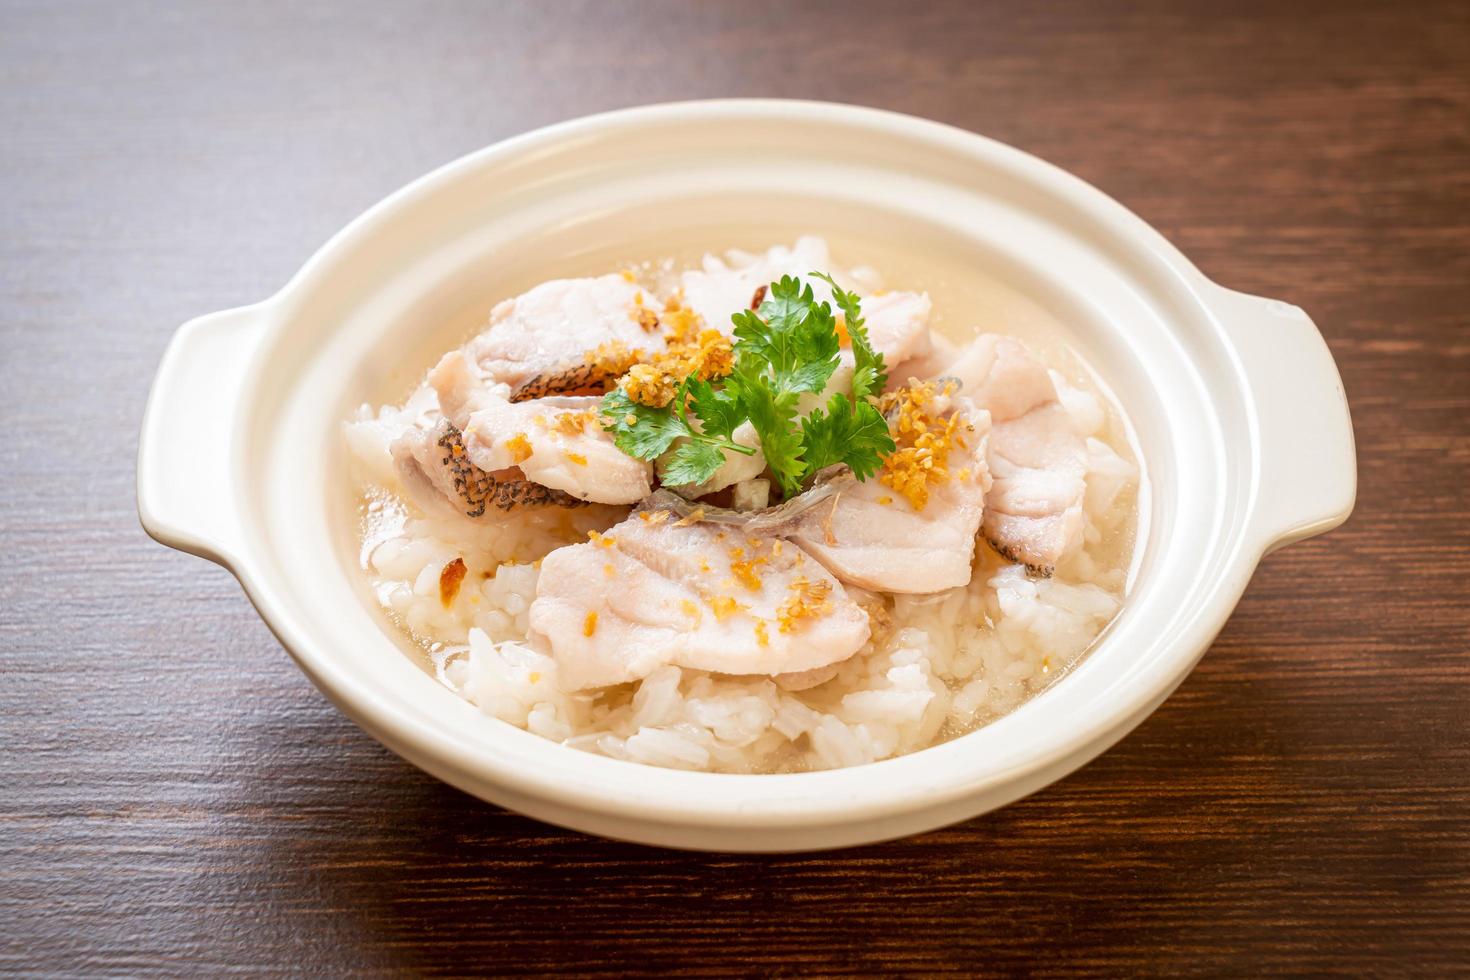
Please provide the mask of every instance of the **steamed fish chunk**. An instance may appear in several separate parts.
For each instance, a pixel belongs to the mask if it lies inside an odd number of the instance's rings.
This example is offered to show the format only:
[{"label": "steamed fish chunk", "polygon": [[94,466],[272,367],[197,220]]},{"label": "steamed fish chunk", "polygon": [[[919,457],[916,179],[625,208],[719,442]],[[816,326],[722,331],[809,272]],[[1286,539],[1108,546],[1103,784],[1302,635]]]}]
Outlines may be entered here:
[{"label": "steamed fish chunk", "polygon": [[[752,308],[757,295],[771,283],[789,275],[810,286],[817,301],[832,304],[831,287],[811,274],[831,268],[829,247],[822,238],[803,235],[790,247],[776,246],[763,253],[729,252],[722,258],[707,254],[701,270],[686,271],[680,279],[684,305],[700,315],[707,326],[732,333],[731,317],[739,311]],[[927,293],[899,292],[877,292],[861,297],[861,306],[871,342],[891,365],[926,355],[930,349],[929,319],[933,305]],[[856,290],[857,284],[834,272],[842,286]]]},{"label": "steamed fish chunk", "polygon": [[[477,381],[485,385],[502,384],[510,386],[512,400],[558,393],[577,394],[601,393],[615,377],[615,368],[600,364],[596,352],[618,348],[650,355],[663,351],[667,345],[656,318],[657,305],[636,282],[618,273],[592,278],[551,280],[493,307],[487,328],[462,348]],[[460,423],[446,407],[446,415]]]},{"label": "steamed fish chunk", "polygon": [[787,275],[798,277],[811,285],[818,301],[831,301],[830,290],[823,281],[809,277],[811,272],[825,270],[830,267],[830,254],[825,240],[814,236],[801,236],[791,247],[775,246],[763,253],[752,253],[730,250],[723,258],[712,255],[705,255],[702,269],[683,272],[680,280],[684,305],[701,316],[708,327],[721,330],[728,335],[733,332],[731,317],[741,310],[750,309],[757,291]]},{"label": "steamed fish chunk", "polygon": [[583,507],[587,503],[564,492],[529,481],[519,469],[509,468],[489,473],[469,462],[459,430],[445,419],[433,428],[410,427],[390,444],[390,452],[401,483],[415,503],[428,514],[444,515],[455,514],[474,519],[521,507]]},{"label": "steamed fish chunk", "polygon": [[996,335],[981,335],[962,351],[944,373],[961,381],[963,393],[991,412],[993,424],[989,441],[988,460],[993,483],[986,497],[982,530],[988,540],[1006,559],[1025,564],[1041,574],[1050,574],[1057,562],[1081,545],[1084,527],[1083,508],[1087,455],[1085,442],[1058,396],[1057,390],[1045,365],[1020,342]]},{"label": "steamed fish chunk", "polygon": [[511,389],[508,385],[494,382],[480,371],[465,350],[454,350],[445,354],[428,373],[427,383],[435,392],[444,417],[461,430],[468,422],[469,416],[486,404],[510,400]]},{"label": "steamed fish chunk", "polygon": [[889,369],[902,363],[927,356],[932,348],[929,321],[932,309],[932,302],[927,293],[901,292],[883,292],[861,298],[860,306],[870,343],[876,351],[882,354]]},{"label": "steamed fish chunk", "polygon": [[1019,417],[1036,407],[1057,401],[1057,391],[1047,368],[1024,344],[1011,338],[993,334],[982,334],[960,351],[943,373],[962,382],[963,394],[991,412],[993,420],[997,425]]},{"label": "steamed fish chunk", "polygon": [[991,435],[990,456],[993,484],[986,501],[984,533],[1001,554],[1049,575],[1057,562],[1081,544],[1084,527],[1083,503],[1086,491],[1087,449],[1066,409],[1057,401],[1035,407],[1019,418],[996,424]]},{"label": "steamed fish chunk", "polygon": [[532,635],[547,646],[558,664],[559,681],[570,691],[640,680],[664,664],[728,674],[774,676],[815,670],[848,659],[869,640],[869,617],[816,560],[794,544],[767,537],[747,536],[734,527],[680,521],[674,511],[656,508],[639,511],[590,542],[557,549],[544,559],[529,616]]},{"label": "steamed fish chunk", "polygon": [[487,473],[517,467],[529,481],[563,492],[579,500],[609,504],[632,504],[651,492],[652,464],[623,453],[600,423],[598,398],[570,396],[511,403],[501,398],[487,398],[477,402],[462,433],[468,460]]},{"label": "steamed fish chunk", "polygon": [[990,415],[961,399],[959,411],[965,421],[960,443],[951,447],[948,458],[949,478],[930,487],[927,503],[920,510],[875,477],[861,483],[847,470],[820,482],[836,490],[835,494],[796,515],[788,536],[812,554],[842,582],[872,590],[913,594],[931,593],[968,584],[990,479],[985,455],[990,426]]}]

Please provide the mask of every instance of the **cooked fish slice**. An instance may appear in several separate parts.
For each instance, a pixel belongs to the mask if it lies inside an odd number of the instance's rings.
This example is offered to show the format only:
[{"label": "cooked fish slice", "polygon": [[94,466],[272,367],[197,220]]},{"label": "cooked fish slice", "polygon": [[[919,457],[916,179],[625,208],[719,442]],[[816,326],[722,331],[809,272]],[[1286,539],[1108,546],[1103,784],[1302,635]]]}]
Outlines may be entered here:
[{"label": "cooked fish slice", "polygon": [[464,358],[464,368],[430,380],[439,392],[446,416],[462,427],[466,419],[461,407],[475,387],[509,386],[508,398],[513,401],[559,393],[592,394],[603,392],[627,366],[608,354],[614,349],[649,356],[666,350],[666,341],[658,324],[656,303],[637,282],[617,273],[594,278],[551,280],[493,307],[486,330],[444,360],[450,364],[457,354]]},{"label": "cooked fish slice", "polygon": [[844,584],[880,591],[916,594],[930,593],[969,583],[974,551],[991,480],[986,458],[991,416],[960,397],[955,406],[964,421],[959,443],[949,449],[948,479],[931,485],[927,503],[920,510],[875,477],[861,482],[843,465],[820,472],[811,488],[781,505],[756,512],[741,512],[685,501],[661,491],[652,498],[661,506],[673,507],[685,519],[740,527],[745,533],[789,538],[815,557]]},{"label": "cooked fish slice", "polygon": [[1006,559],[1025,564],[1038,574],[1050,575],[1057,562],[1081,545],[1087,459],[1085,442],[1059,400],[1057,390],[1044,364],[1019,341],[991,334],[978,337],[942,372],[961,381],[964,394],[991,412],[993,424],[989,440],[988,461],[993,483],[986,497],[982,530],[988,540]]},{"label": "cooked fish slice", "polygon": [[1035,407],[1020,417],[995,425],[991,438],[990,461],[994,481],[988,497],[983,531],[998,551],[1008,559],[1025,564],[1043,574],[1049,574],[1059,560],[1080,545],[1084,528],[1083,505],[1086,488],[1087,453],[1085,443],[1073,427],[1073,421],[1061,404],[1055,401]]},{"label": "cooked fish slice", "polygon": [[[665,489],[657,490],[638,506],[642,509],[670,510],[686,523],[706,523],[728,525],[749,536],[781,536],[789,531],[796,517],[836,494],[839,489],[828,480],[819,480],[812,488],[778,505],[755,511],[743,511],[721,507],[690,499]],[[822,473],[836,474],[841,468],[834,467]]]},{"label": "cooked fish slice", "polygon": [[748,536],[733,527],[681,522],[677,513],[654,502],[590,542],[557,549],[544,559],[529,614],[532,634],[552,651],[562,684],[573,691],[638,680],[665,664],[729,674],[774,676],[815,670],[847,659],[865,644],[869,636],[868,617],[817,560],[795,545],[775,538]]},{"label": "cooked fish slice", "polygon": [[[684,304],[699,314],[708,326],[730,333],[734,313],[754,307],[770,283],[790,274],[810,285],[817,301],[832,303],[830,286],[810,274],[831,269],[830,253],[824,240],[814,236],[802,236],[791,247],[776,246],[763,253],[728,252],[724,257],[706,256],[701,270],[686,271],[680,279]],[[926,355],[931,347],[928,321],[933,307],[927,293],[899,292],[878,292],[861,297],[861,306],[871,342],[890,366]],[[856,290],[858,284],[839,278],[843,287]]]},{"label": "cooked fish slice", "polygon": [[632,504],[647,496],[652,488],[652,465],[621,452],[598,419],[599,398],[591,397],[556,397],[513,403],[499,397],[478,399],[462,433],[467,459],[483,471],[492,472],[517,467],[529,481],[569,494],[580,500],[610,504]]},{"label": "cooked fish slice", "polygon": [[464,349],[447,352],[429,372],[427,381],[436,394],[443,416],[461,430],[467,425],[470,415],[485,404],[510,400],[510,386],[491,381],[476,366]]},{"label": "cooked fish slice", "polygon": [[702,269],[683,272],[680,280],[684,305],[698,313],[707,326],[729,334],[733,332],[731,317],[738,311],[751,308],[758,291],[787,275],[795,276],[810,284],[818,301],[831,301],[831,292],[824,282],[809,277],[811,272],[827,270],[830,266],[830,254],[825,240],[814,236],[802,236],[791,246],[775,246],[763,253],[727,252],[724,257],[705,255]]},{"label": "cooked fish slice", "polygon": [[460,431],[446,420],[433,429],[411,428],[392,443],[390,450],[402,483],[414,501],[428,513],[455,514],[475,518],[520,507],[584,507],[588,503],[566,493],[528,480],[520,470],[514,467],[487,473],[468,460]]},{"label": "cooked fish slice", "polygon": [[932,347],[929,323],[933,304],[927,293],[901,292],[884,292],[861,298],[860,306],[870,343],[876,351],[882,354],[889,368],[928,355]]},{"label": "cooked fish slice", "polygon": [[837,492],[794,517],[787,535],[820,560],[842,582],[872,590],[913,594],[933,593],[969,583],[975,548],[990,482],[986,453],[990,424],[989,414],[961,401],[960,413],[965,422],[958,444],[950,447],[947,480],[930,484],[927,502],[919,509],[876,477],[860,482],[847,470],[821,481]]}]

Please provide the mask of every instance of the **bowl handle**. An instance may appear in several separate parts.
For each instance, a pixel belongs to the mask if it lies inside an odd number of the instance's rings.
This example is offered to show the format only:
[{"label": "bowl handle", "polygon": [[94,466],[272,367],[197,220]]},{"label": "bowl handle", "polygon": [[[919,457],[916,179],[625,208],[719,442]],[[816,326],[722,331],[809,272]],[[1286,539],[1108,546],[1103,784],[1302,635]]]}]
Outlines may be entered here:
[{"label": "bowl handle", "polygon": [[1339,526],[1352,512],[1356,495],[1357,473],[1353,430],[1347,401],[1338,369],[1321,334],[1304,311],[1287,303],[1216,287],[1214,307],[1241,358],[1253,408],[1258,467],[1250,529],[1264,553]]},{"label": "bowl handle", "polygon": [[140,521],[148,534],[160,543],[230,566],[241,539],[232,458],[238,395],[263,333],[266,317],[262,306],[250,306],[213,313],[187,322],[175,334],[165,352],[150,391],[140,437],[137,464],[137,499]]}]

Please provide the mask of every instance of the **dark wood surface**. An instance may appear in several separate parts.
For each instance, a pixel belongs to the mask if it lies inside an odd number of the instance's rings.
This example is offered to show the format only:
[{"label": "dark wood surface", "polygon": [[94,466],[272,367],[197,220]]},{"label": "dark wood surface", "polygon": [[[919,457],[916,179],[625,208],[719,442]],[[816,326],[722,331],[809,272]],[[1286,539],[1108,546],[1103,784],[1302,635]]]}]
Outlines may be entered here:
[{"label": "dark wood surface", "polygon": [[[1079,3],[485,3],[5,4],[0,10],[0,447],[0,969],[74,973],[683,971],[688,972],[1234,974],[1325,972],[1437,976],[1470,971],[1470,421],[1470,6],[1465,3]],[[1272,555],[1202,665],[1163,708],[1099,762],[1021,803],[950,829],[867,849],[786,858],[692,855],[605,842],[541,825],[461,795],[401,762],[341,717],[290,663],[226,572],[147,541],[134,518],[133,455],[146,388],[170,332],[188,317],[267,296],[337,227],[398,185],[460,154],[537,125],[634,103],[727,95],[800,96],[872,104],[949,121],[1028,149],[1098,184],[1156,225],[1220,283],[1298,303],[1315,317],[1338,359],[1353,406],[1362,469],[1358,512],[1342,530]]]}]

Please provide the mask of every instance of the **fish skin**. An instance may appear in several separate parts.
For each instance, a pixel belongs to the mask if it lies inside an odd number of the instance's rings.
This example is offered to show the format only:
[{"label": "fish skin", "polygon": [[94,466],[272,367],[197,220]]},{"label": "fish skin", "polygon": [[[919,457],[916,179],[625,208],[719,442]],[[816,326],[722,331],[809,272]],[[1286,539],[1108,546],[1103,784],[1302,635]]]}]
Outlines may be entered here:
[{"label": "fish skin", "polygon": [[[608,504],[632,504],[648,496],[652,489],[652,464],[623,453],[599,420],[600,399],[586,396],[565,396],[514,403],[499,397],[479,400],[463,431],[464,447],[471,462],[488,473],[516,466],[529,480],[584,501]],[[567,418],[574,420],[564,430],[558,421]]]},{"label": "fish skin", "polygon": [[412,499],[427,513],[445,515],[450,513],[472,519],[478,519],[523,507],[585,507],[588,503],[570,495],[527,480],[519,469],[512,467],[489,473],[476,466],[465,457],[461,432],[444,419],[434,429],[412,428],[402,434],[389,446],[399,478]]}]

